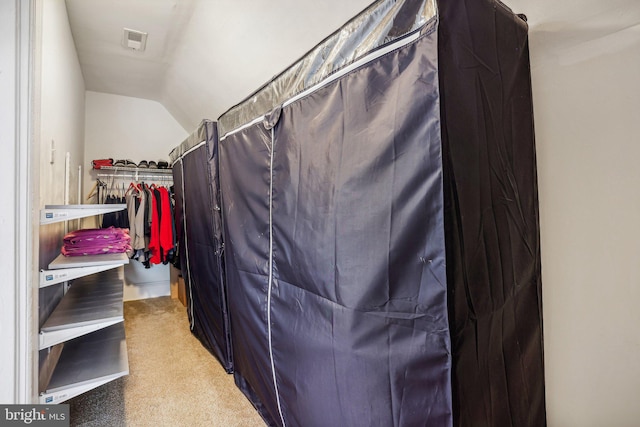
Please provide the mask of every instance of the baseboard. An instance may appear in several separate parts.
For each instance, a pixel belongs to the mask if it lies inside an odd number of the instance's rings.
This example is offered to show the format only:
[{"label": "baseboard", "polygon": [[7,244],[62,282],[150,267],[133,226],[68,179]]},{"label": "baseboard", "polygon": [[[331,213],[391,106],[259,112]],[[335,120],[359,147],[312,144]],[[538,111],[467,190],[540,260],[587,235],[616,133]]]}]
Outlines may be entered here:
[{"label": "baseboard", "polygon": [[123,297],[124,301],[128,301],[159,297],[166,296],[170,296],[170,283],[168,280],[163,282],[156,282],[136,284],[124,284],[124,293]]}]

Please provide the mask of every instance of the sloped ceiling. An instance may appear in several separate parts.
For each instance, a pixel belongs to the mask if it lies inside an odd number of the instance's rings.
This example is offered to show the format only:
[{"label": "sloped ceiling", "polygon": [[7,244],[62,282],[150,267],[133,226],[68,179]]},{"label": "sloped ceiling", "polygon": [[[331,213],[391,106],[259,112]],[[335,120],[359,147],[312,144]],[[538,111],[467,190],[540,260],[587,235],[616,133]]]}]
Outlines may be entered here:
[{"label": "sloped ceiling", "polygon": [[[150,99],[161,102],[187,131],[193,131],[202,118],[214,119],[281,71],[369,4],[371,0],[325,0],[318,2],[290,0],[66,0],[68,15],[87,90]],[[124,27],[149,33],[145,52],[129,51],[121,45]]]},{"label": "sloped ceiling", "polygon": [[[151,99],[161,102],[189,133],[204,118],[214,119],[274,76],[371,3],[371,0],[268,0],[66,0],[69,18],[87,90]],[[640,41],[640,9],[638,0],[535,0],[505,0],[514,12],[527,14],[530,30],[532,66],[536,67],[548,61],[579,61]],[[149,33],[145,52],[128,51],[121,45],[124,27]]]}]

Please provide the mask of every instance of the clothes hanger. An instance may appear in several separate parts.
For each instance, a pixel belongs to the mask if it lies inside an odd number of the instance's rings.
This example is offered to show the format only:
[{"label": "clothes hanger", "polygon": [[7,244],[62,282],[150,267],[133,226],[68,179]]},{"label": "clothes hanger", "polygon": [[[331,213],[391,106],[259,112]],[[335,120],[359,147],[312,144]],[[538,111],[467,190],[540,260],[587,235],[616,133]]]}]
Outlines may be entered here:
[{"label": "clothes hanger", "polygon": [[[125,193],[125,196],[133,190],[137,193],[139,193],[140,189],[139,184],[132,182],[130,182],[129,186]],[[124,187],[124,182],[123,185]]]},{"label": "clothes hanger", "polygon": [[110,198],[113,194],[114,187],[115,183],[115,176],[111,176],[109,180],[109,184],[108,185],[106,194],[107,198]]},{"label": "clothes hanger", "polygon": [[99,186],[100,181],[98,180],[96,180],[87,197],[86,200],[88,200],[94,197],[95,195],[97,198],[98,194]]}]

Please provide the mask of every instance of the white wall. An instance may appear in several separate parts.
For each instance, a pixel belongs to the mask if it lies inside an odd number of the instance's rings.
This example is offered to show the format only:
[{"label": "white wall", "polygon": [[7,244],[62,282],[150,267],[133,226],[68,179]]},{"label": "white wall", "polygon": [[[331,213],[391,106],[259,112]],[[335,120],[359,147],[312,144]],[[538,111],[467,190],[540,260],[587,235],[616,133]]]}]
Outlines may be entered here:
[{"label": "white wall", "polygon": [[[96,171],[89,171],[91,160],[104,158],[129,159],[137,163],[141,160],[167,160],[171,150],[185,139],[188,134],[159,102],[117,95],[86,91],[85,164],[87,168],[84,184],[84,198],[89,192],[96,177]],[[168,265],[155,265],[146,270],[138,261],[132,261],[125,269],[125,300],[140,299],[170,294]],[[115,183],[128,185],[129,181],[119,180]],[[90,226],[88,222],[83,222],[84,227]]]},{"label": "white wall", "polygon": [[32,38],[29,23],[31,17],[30,2],[15,0],[0,2],[0,141],[4,162],[0,172],[0,180],[3,184],[3,203],[0,207],[0,238],[5,248],[5,253],[0,259],[0,267],[3,277],[0,287],[0,374],[0,403],[30,403],[35,396],[33,388],[36,376],[35,352],[28,351],[35,341],[36,322],[31,283],[31,278],[35,268],[32,263],[34,247],[31,230],[33,218],[31,192],[33,185],[30,174],[32,149],[29,143],[31,138],[31,68],[33,64],[30,51]]},{"label": "white wall", "polygon": [[638,426],[640,420],[640,268],[640,36],[630,37],[630,31],[617,33],[617,41],[594,38],[594,42],[554,48],[561,44],[560,34],[531,33],[535,122],[537,141],[542,250],[545,358],[548,421],[550,427]]},{"label": "white wall", "polygon": [[[27,1],[0,2],[0,39],[3,53],[0,57],[0,116],[2,120],[2,145],[5,164],[2,170],[2,181],[5,187],[4,198],[5,202],[0,210],[1,237],[11,255],[2,260],[10,265],[2,266],[4,278],[0,301],[1,309],[0,344],[2,348],[0,359],[0,403],[27,403],[36,398],[36,351],[37,306],[46,307],[49,299],[37,297],[36,270],[53,259],[58,251],[63,230],[61,226],[35,227],[38,210],[46,204],[59,204],[63,202],[64,182],[64,154],[69,152],[74,165],[80,164],[83,157],[84,105],[84,84],[70,31],[64,0]],[[56,143],[57,152],[52,165],[50,161],[49,150],[43,150],[37,144],[41,142],[49,148],[52,138]],[[34,253],[40,247],[40,261]],[[77,183],[77,172],[70,182]]]},{"label": "white wall", "polygon": [[[71,173],[69,199],[69,203],[77,203],[78,167],[84,161],[84,132],[85,88],[83,78],[70,29],[64,0],[44,0],[42,4],[41,62],[40,87],[40,177],[40,208],[47,204],[63,204],[65,187],[65,154],[70,152],[70,169]],[[40,263],[42,268],[52,260],[59,251],[63,229],[62,223],[40,228]],[[55,150],[51,164],[51,140],[55,143]]]},{"label": "white wall", "polygon": [[[36,38],[34,88],[34,133],[33,144],[38,155],[36,162],[37,189],[32,190],[39,196],[35,203],[38,210],[49,204],[65,204],[65,193],[68,192],[68,203],[79,203],[77,192],[79,176],[78,169],[84,158],[84,81],[71,33],[64,0],[43,0],[37,2]],[[65,223],[58,223],[44,226],[37,226],[34,234],[38,235],[39,257],[38,266],[44,269],[59,253],[65,231]],[[37,280],[34,279],[37,296],[39,325],[43,323],[62,297],[62,284],[37,290]],[[69,186],[65,182],[65,161],[67,153],[70,157],[69,166]],[[43,350],[40,354],[40,366],[45,362],[47,353]],[[68,229],[73,229],[76,224],[71,222]],[[38,386],[33,386],[36,394]],[[52,140],[55,149],[52,153]],[[47,373],[41,369],[40,374]]]},{"label": "white wall", "polygon": [[[19,77],[15,74],[18,58],[16,32],[17,11],[15,2],[0,2],[0,141],[7,157],[15,159],[17,144],[16,113],[17,101],[15,87]],[[17,276],[15,257],[6,257],[0,261],[0,266],[8,280],[3,281],[0,294],[0,311],[1,315],[0,332],[0,345],[4,348],[15,349],[16,333],[16,289],[15,285]],[[15,390],[16,380],[14,371],[16,367],[15,352],[0,352],[0,402],[6,403],[15,402],[16,396]],[[17,221],[15,210],[10,206],[3,204],[0,208],[0,239],[14,246],[16,237],[13,232]],[[8,190],[11,197],[15,197],[16,191],[15,185],[16,165],[8,161],[5,168],[0,169],[0,177]]]},{"label": "white wall", "polygon": [[[86,96],[85,160],[85,164],[89,167],[91,160],[101,158],[130,159],[137,163],[141,160],[167,160],[169,152],[177,145],[184,140],[193,129],[185,130],[167,111],[159,102],[144,99],[87,91]],[[85,182],[85,189],[89,183]]]}]

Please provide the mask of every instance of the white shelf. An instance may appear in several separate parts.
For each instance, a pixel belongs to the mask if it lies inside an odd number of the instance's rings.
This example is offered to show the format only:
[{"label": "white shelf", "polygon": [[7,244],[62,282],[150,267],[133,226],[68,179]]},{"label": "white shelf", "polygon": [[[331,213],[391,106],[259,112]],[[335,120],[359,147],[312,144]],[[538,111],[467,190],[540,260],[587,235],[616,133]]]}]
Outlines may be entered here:
[{"label": "white shelf", "polygon": [[137,167],[117,166],[101,166],[100,169],[93,169],[97,171],[120,172],[136,172],[145,174],[172,175],[172,168],[141,168]]},{"label": "white shelf", "polygon": [[123,322],[71,341],[65,344],[56,368],[46,389],[40,396],[39,400],[41,404],[55,404],[60,403],[121,377],[129,374],[127,349]]},{"label": "white shelf", "polygon": [[49,265],[47,270],[40,270],[40,288],[71,280],[118,267],[129,263],[129,259],[125,253],[119,253],[117,254],[107,254],[86,256],[70,257],[66,257],[61,254],[53,261]]},{"label": "white shelf", "polygon": [[61,254],[48,265],[49,269],[54,270],[72,268],[83,268],[95,266],[111,265],[114,264],[120,265],[129,263],[129,259],[125,253],[115,253],[111,254],[90,255],[84,256],[74,256],[68,257]]},{"label": "white shelf", "polygon": [[80,205],[47,205],[40,211],[40,224],[42,225],[82,218],[114,212],[126,209],[126,204],[82,204]]},{"label": "white shelf", "polygon": [[117,270],[109,270],[75,280],[69,290],[41,328],[39,338],[39,349],[43,349],[110,326],[123,321],[123,281]]}]

